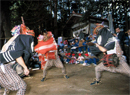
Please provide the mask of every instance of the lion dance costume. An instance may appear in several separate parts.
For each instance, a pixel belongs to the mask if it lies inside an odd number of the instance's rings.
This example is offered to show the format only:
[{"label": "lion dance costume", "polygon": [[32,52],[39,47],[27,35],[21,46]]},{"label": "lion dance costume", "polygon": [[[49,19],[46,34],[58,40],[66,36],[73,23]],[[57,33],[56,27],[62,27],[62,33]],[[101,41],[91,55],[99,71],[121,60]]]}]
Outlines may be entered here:
[{"label": "lion dance costume", "polygon": [[45,56],[46,56],[47,60],[47,61],[43,70],[43,79],[40,81],[44,81],[46,76],[47,70],[51,67],[55,65],[56,67],[61,68],[62,68],[62,73],[63,73],[65,78],[70,78],[66,75],[66,71],[65,68],[62,63],[58,55],[57,50],[57,43],[56,43],[54,38],[51,32],[47,32],[45,36],[44,34],[43,41],[40,41],[34,48],[36,52],[41,54]]},{"label": "lion dance costume", "polygon": [[[20,25],[16,26],[11,30],[12,34],[13,37],[3,46],[2,51],[0,54],[0,85],[5,88],[4,95],[6,95],[9,90],[15,90],[17,91],[17,95],[24,95],[24,94],[26,90],[26,84],[20,77],[16,72],[17,71],[14,71],[9,63],[17,59],[17,58],[21,58],[26,51],[27,53],[27,55],[31,55],[33,51],[33,47],[34,39],[33,41],[35,34],[33,30],[30,30],[23,24]],[[28,71],[29,74],[29,72],[25,64],[23,63],[21,64],[24,68],[24,70]]]}]

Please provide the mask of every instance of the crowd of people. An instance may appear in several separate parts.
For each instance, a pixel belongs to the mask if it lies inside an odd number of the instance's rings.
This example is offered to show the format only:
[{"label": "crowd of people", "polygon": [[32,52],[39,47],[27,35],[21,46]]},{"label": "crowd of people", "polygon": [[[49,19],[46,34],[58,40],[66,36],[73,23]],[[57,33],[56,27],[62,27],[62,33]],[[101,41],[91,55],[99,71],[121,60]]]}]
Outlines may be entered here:
[{"label": "crowd of people", "polygon": [[[41,66],[42,66],[44,62],[44,67],[42,67],[43,71],[43,78],[40,80],[43,82],[45,81],[47,73],[47,71],[50,67],[55,66],[62,69],[62,72],[65,79],[68,79],[69,77],[66,72],[66,70],[63,64],[64,63],[69,64],[73,64],[77,65],[80,64],[84,66],[90,66],[92,63],[95,67],[95,70],[96,80],[89,85],[92,85],[99,84],[101,79],[101,72],[105,70],[106,71],[122,73],[130,77],[130,68],[127,62],[129,62],[129,53],[126,54],[125,47],[130,53],[130,46],[129,48],[130,42],[130,30],[127,31],[128,35],[129,36],[125,36],[125,34],[121,32],[119,28],[116,28],[116,33],[110,33],[112,32],[108,29],[109,28],[102,25],[97,26],[94,30],[94,35],[90,34],[89,36],[82,38],[78,37],[70,39],[65,39],[62,43],[62,40],[59,45],[55,40],[54,36],[51,31],[43,31],[43,34],[42,34],[37,37],[38,41],[38,43],[34,48],[34,38],[35,34],[34,31],[25,26],[24,22],[22,19],[23,23],[22,24],[15,27],[11,30],[12,36],[13,36],[2,48],[0,55],[0,85],[5,88],[4,95],[5,95],[11,90],[17,90],[17,95],[24,95],[26,90],[26,84],[18,74],[11,68],[11,64],[10,63],[15,60],[15,61],[23,67],[23,71],[25,75],[29,75],[29,57],[33,59],[34,53],[34,51],[38,59],[37,61],[41,61]],[[100,59],[97,56],[102,53],[103,57],[101,63],[98,63]],[[108,60],[109,56],[113,55],[114,53],[116,56],[115,55],[112,61]],[[115,65],[111,63],[113,63],[118,63]]]},{"label": "crowd of people", "polygon": [[62,40],[58,46],[59,54],[63,55],[64,56],[62,60],[65,60],[63,61],[67,64],[82,64],[84,66],[90,66],[90,64],[93,64],[95,67],[97,64],[97,63],[99,60],[96,56],[91,53],[89,47],[90,42],[94,44],[96,39],[96,36],[91,35],[86,37],[85,37],[81,39],[80,40],[80,36],[79,39],[75,38],[69,39],[65,39],[65,40],[63,43]]}]

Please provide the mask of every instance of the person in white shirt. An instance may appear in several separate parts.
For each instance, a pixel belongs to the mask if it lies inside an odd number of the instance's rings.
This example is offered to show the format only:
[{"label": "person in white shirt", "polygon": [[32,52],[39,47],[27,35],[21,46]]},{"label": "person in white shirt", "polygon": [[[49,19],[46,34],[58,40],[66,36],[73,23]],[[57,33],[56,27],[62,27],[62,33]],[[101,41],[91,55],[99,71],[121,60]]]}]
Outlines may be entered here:
[{"label": "person in white shirt", "polygon": [[81,53],[77,54],[79,55],[77,59],[76,65],[78,63],[83,64],[84,62],[84,58]]}]

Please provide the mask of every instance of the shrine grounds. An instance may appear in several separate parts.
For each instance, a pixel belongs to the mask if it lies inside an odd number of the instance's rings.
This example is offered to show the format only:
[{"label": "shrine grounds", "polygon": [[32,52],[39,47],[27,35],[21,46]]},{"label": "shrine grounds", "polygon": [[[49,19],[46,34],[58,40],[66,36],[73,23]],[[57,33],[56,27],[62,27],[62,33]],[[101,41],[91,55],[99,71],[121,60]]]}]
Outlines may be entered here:
[{"label": "shrine grounds", "polygon": [[[104,72],[102,73],[101,84],[99,85],[90,85],[91,81],[92,83],[95,76],[95,72],[93,64],[91,67],[84,66],[77,64],[78,65],[72,64],[65,64],[68,76],[70,77],[69,79],[65,79],[62,74],[61,69],[53,67],[49,70],[45,81],[43,82],[41,82],[43,72],[41,71],[43,70],[35,70],[30,72],[30,77],[25,77],[24,80],[27,84],[27,89],[25,95],[130,95],[130,78],[124,75],[116,73]],[[8,94],[11,95],[16,95],[16,91],[12,91]],[[4,88],[0,89],[0,95],[2,95]]]}]

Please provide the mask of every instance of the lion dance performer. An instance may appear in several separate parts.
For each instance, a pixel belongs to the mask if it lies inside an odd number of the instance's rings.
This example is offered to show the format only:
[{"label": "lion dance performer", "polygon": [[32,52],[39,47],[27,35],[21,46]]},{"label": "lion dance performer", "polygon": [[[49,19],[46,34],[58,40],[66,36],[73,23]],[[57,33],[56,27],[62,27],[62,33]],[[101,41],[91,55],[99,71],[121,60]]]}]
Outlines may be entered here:
[{"label": "lion dance performer", "polygon": [[67,76],[65,68],[62,63],[58,55],[57,50],[57,43],[56,43],[54,38],[52,34],[53,33],[49,31],[47,32],[48,31],[44,32],[44,34],[43,41],[40,41],[34,48],[34,50],[38,53],[46,56],[47,60],[47,61],[43,70],[43,77],[41,81],[44,81],[46,76],[47,70],[51,67],[55,65],[56,67],[61,68],[62,68],[62,73],[63,73],[65,78],[67,79],[70,77]]},{"label": "lion dance performer", "polygon": [[0,85],[5,88],[4,95],[7,95],[10,90],[12,90],[13,92],[13,90],[17,91],[17,95],[24,95],[26,90],[26,84],[20,77],[16,72],[16,71],[13,70],[11,66],[13,65],[9,64],[11,62],[15,60],[22,66],[24,70],[24,74],[27,75],[29,74],[29,71],[22,57],[25,51],[29,53],[30,55],[33,51],[33,47],[34,39],[35,34],[33,30],[29,30],[25,25],[24,23],[20,25],[14,27],[11,32],[12,32],[13,37],[9,39],[9,41],[4,45],[0,54]]},{"label": "lion dance performer", "polygon": [[100,83],[101,73],[101,72],[106,71],[112,72],[115,73],[119,73],[127,75],[129,78],[130,76],[130,68],[126,62],[126,60],[123,55],[123,51],[122,51],[120,46],[119,44],[119,40],[114,37],[110,30],[106,27],[102,27],[102,29],[99,25],[97,28],[96,26],[96,30],[98,30],[97,35],[97,43],[95,45],[95,49],[94,47],[90,48],[91,52],[96,55],[102,52],[104,55],[102,59],[101,58],[101,63],[100,63],[95,67],[95,71],[96,79],[93,83],[89,84],[92,85],[99,84]]}]

